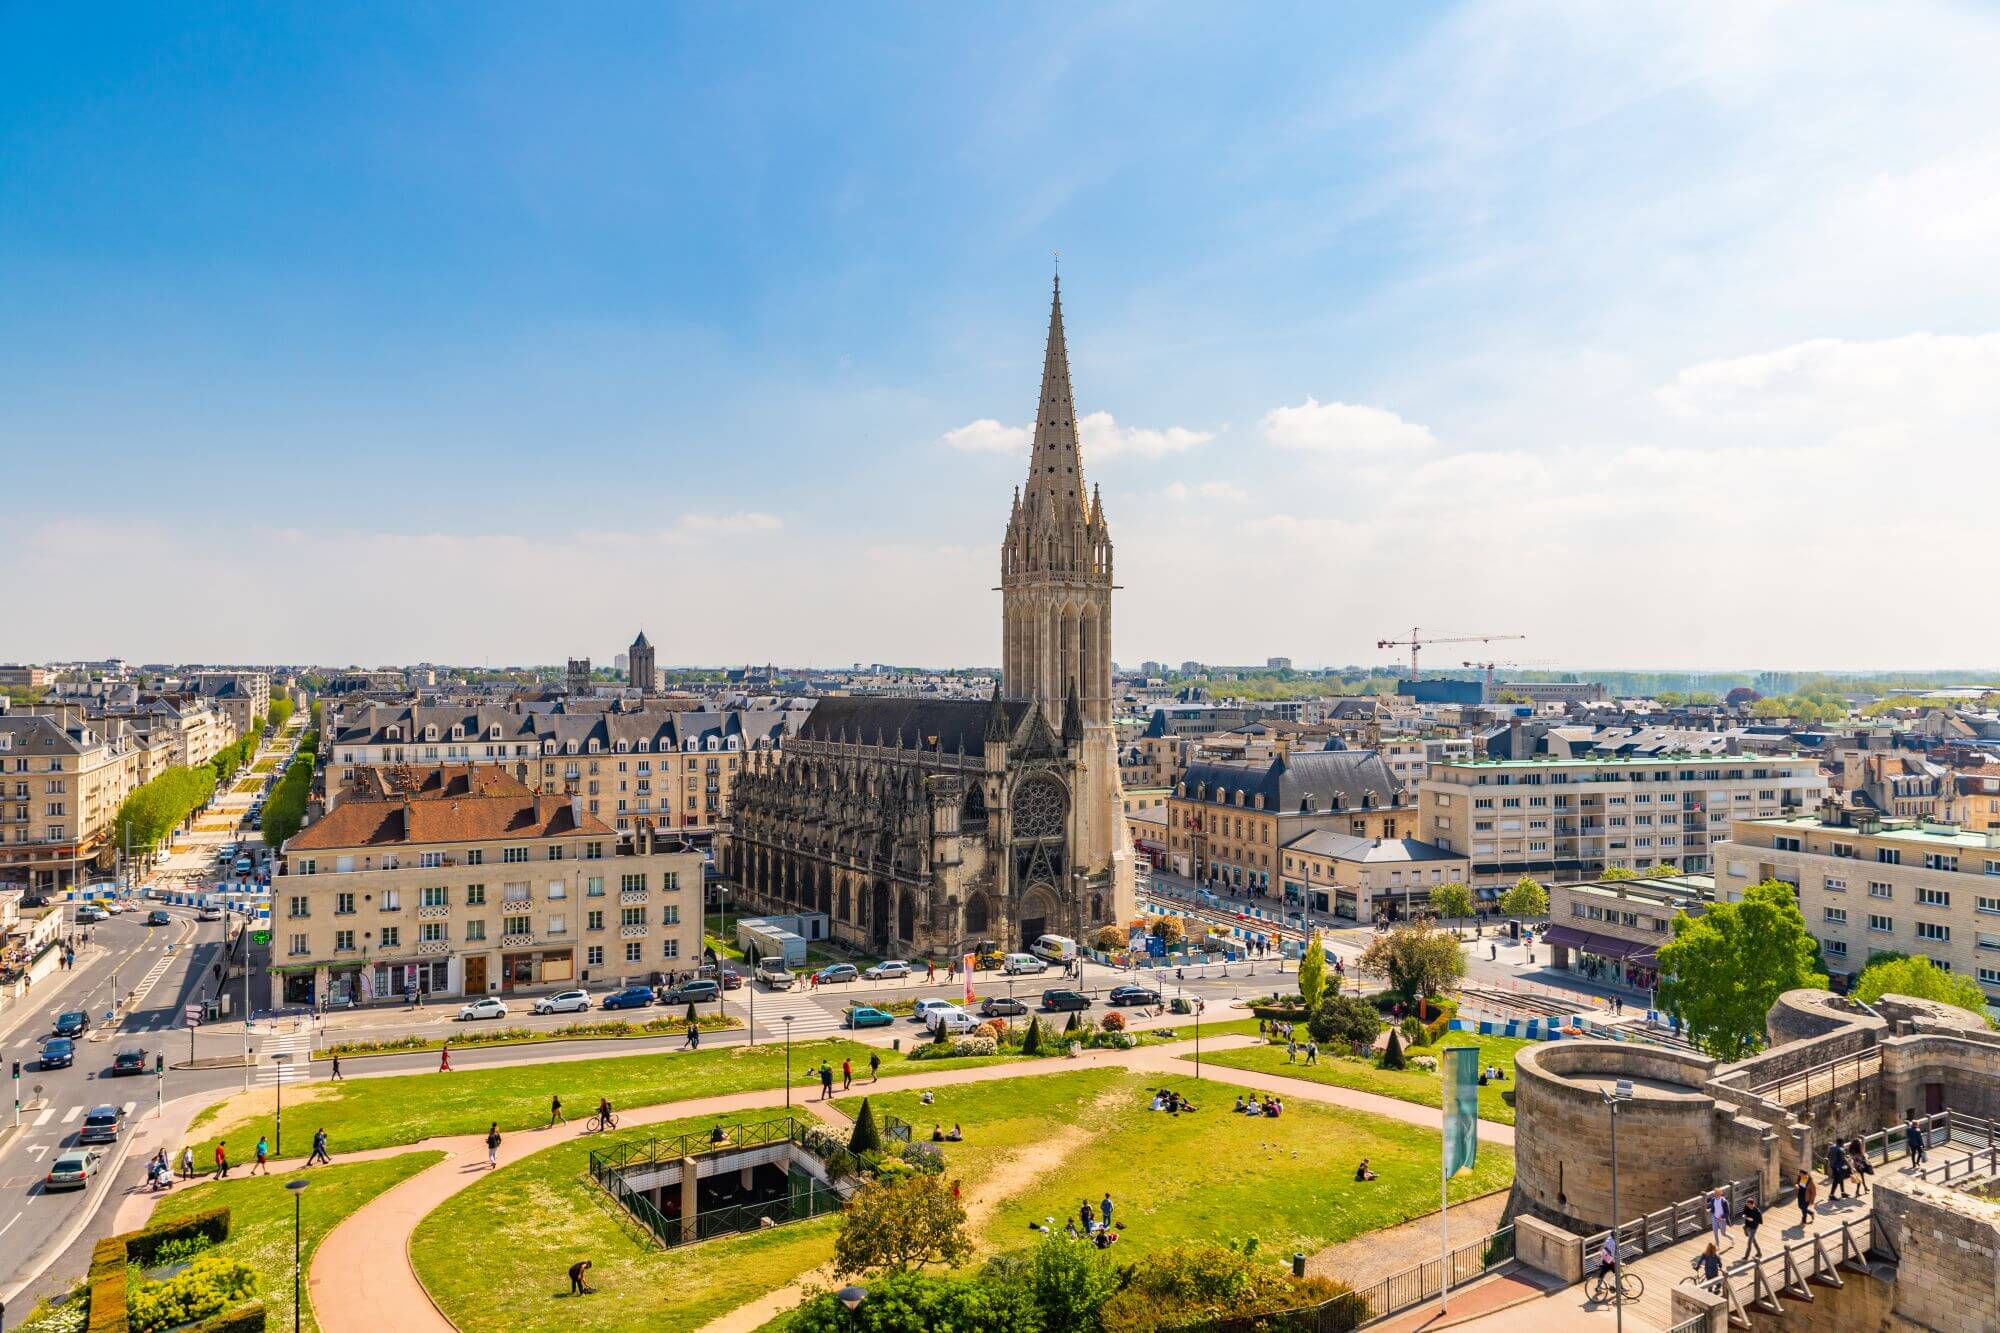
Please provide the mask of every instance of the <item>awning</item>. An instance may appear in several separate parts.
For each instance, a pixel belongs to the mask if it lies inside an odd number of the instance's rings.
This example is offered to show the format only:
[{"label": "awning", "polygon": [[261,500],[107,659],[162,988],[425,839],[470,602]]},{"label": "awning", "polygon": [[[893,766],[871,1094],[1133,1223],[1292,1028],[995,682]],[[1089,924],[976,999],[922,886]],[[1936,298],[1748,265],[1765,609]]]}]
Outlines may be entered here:
[{"label": "awning", "polygon": [[1541,938],[1551,944],[1575,949],[1611,959],[1624,960],[1652,952],[1653,946],[1624,940],[1563,925],[1551,925],[1543,929]]}]

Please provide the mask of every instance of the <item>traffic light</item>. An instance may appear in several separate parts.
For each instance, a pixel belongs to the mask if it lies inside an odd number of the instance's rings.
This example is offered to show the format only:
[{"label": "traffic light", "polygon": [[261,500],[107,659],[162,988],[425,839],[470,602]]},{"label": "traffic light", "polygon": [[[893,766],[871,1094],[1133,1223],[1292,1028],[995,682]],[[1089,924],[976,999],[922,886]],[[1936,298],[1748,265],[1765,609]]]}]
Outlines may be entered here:
[{"label": "traffic light", "polygon": [[17,1082],[21,1079],[23,1071],[22,1061],[17,1059],[12,1062],[12,1078]]},{"label": "traffic light", "polygon": [[163,1076],[164,1072],[164,1058],[163,1053],[156,1053],[156,1064],[155,1069],[156,1075]]}]

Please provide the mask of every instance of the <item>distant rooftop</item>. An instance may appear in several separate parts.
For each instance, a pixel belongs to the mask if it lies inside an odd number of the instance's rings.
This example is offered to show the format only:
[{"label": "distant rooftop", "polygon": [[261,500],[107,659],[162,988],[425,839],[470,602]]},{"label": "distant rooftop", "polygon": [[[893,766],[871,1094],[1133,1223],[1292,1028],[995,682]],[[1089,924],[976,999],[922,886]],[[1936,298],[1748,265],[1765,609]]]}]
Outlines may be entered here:
[{"label": "distant rooftop", "polygon": [[1740,822],[1776,828],[1793,828],[1805,831],[1820,831],[1847,836],[1865,836],[1909,842],[1914,844],[1972,849],[1990,849],[1993,845],[1985,832],[1966,830],[1959,826],[1895,818],[1883,818],[1873,830],[1852,824],[1828,823],[1816,814],[1746,820]]}]

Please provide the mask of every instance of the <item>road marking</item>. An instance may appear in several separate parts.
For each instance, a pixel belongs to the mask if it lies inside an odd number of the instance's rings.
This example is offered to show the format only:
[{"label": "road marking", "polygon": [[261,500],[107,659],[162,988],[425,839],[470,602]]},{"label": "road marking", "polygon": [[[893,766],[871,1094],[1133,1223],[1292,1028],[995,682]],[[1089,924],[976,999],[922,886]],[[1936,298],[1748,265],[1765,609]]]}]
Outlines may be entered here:
[{"label": "road marking", "polygon": [[121,1116],[128,1117],[133,1113],[136,1105],[136,1101],[128,1101],[122,1105]]},{"label": "road marking", "polygon": [[67,1125],[71,1123],[80,1117],[84,1110],[84,1106],[78,1105],[71,1108],[63,1117],[61,1123]]},{"label": "road marking", "polygon": [[48,1107],[42,1111],[38,1117],[33,1121],[31,1127],[38,1128],[46,1124],[56,1113],[56,1107]]},{"label": "road marking", "polygon": [[0,1235],[4,1235],[19,1219],[23,1215],[18,1212],[3,1226],[0,1226]]}]

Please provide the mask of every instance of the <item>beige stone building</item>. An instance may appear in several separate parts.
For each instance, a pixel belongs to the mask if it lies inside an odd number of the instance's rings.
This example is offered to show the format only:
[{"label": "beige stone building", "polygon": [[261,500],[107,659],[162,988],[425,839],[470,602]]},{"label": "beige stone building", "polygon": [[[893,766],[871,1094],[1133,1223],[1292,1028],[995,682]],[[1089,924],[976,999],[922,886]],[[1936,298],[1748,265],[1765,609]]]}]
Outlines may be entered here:
[{"label": "beige stone building", "polygon": [[1540,941],[1550,949],[1550,966],[1595,982],[1649,992],[1658,983],[1657,948],[1672,938],[1672,921],[1680,912],[1699,917],[1715,902],[1716,888],[1713,876],[1683,874],[1605,881],[1549,884],[1550,914]]},{"label": "beige stone building", "polygon": [[1640,869],[1665,863],[1693,873],[1711,869],[1711,845],[1728,837],[1731,819],[1775,816],[1815,806],[1827,789],[1816,759],[1803,756],[1658,756],[1642,757],[1452,760],[1433,765],[1420,790],[1421,839],[1469,856],[1473,885],[1503,889],[1525,873],[1540,879],[1593,877],[1610,868]]},{"label": "beige stone building", "polygon": [[1443,884],[1465,883],[1470,863],[1463,856],[1410,837],[1363,837],[1331,830],[1313,830],[1282,845],[1282,881],[1285,902],[1303,902],[1314,911],[1365,925],[1381,918],[1404,920],[1427,909],[1431,890]]},{"label": "beige stone building", "polygon": [[247,734],[259,720],[268,717],[271,694],[271,680],[268,673],[256,671],[216,671],[196,673],[189,682],[190,688],[201,696],[211,700],[229,715],[238,736]]},{"label": "beige stone building", "polygon": [[417,992],[474,996],[578,984],[598,989],[694,969],[700,963],[703,858],[699,852],[667,849],[646,830],[622,841],[613,828],[581,807],[583,800],[533,793],[501,774],[472,775],[461,767],[399,784],[393,797],[356,790],[285,844],[272,892],[272,957],[285,1004],[348,1005]]},{"label": "beige stone building", "polygon": [[109,827],[122,800],[140,782],[140,756],[126,734],[107,735],[72,710],[63,715],[19,714],[0,716],[0,882],[50,890],[85,881],[110,864]]},{"label": "beige stone building", "polygon": [[1767,878],[1794,884],[1808,927],[1820,940],[1828,970],[1844,978],[1858,974],[1877,950],[1922,955],[1960,974],[1975,978],[1991,999],[2000,1000],[2000,830],[1973,831],[1936,821],[1893,817],[1829,801],[1814,812],[1787,817],[1735,821],[1730,839],[1716,848],[1718,892],[1730,899]]}]

